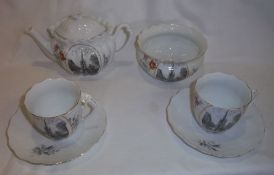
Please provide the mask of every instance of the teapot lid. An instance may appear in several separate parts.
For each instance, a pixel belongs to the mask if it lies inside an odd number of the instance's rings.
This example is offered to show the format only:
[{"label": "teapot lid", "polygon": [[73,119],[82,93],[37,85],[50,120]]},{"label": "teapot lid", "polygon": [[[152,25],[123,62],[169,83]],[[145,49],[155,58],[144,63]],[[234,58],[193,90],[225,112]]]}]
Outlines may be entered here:
[{"label": "teapot lid", "polygon": [[61,21],[56,27],[54,30],[54,32],[57,36],[62,38],[63,39],[70,39],[74,40],[83,39],[88,39],[96,36],[106,31],[108,27],[103,25],[105,24],[100,23],[100,21],[88,16],[74,15],[73,16],[69,16]]}]

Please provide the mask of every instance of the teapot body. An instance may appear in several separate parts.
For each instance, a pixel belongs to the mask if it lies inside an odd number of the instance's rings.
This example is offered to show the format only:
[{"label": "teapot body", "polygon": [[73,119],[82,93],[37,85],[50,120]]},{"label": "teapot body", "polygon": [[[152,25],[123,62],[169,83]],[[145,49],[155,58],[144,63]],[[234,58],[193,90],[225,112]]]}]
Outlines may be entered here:
[{"label": "teapot body", "polygon": [[59,40],[53,39],[51,41],[51,47],[58,64],[64,68],[67,71],[74,74],[91,75],[95,75],[99,73],[113,58],[115,50],[115,43],[111,36],[107,33],[103,34],[87,40],[72,41],[68,42],[63,42]]},{"label": "teapot body", "polygon": [[[129,39],[130,35],[130,31],[129,26],[125,24],[121,24],[114,27],[109,23],[99,18],[88,16],[84,16],[77,14],[79,15],[72,15],[65,18],[48,28],[49,40],[45,38],[31,27],[25,31],[36,43],[46,56],[56,62],[67,71],[74,74],[91,75],[96,75],[111,61],[115,53],[125,46]],[[122,32],[124,37],[121,39],[119,33]]]}]

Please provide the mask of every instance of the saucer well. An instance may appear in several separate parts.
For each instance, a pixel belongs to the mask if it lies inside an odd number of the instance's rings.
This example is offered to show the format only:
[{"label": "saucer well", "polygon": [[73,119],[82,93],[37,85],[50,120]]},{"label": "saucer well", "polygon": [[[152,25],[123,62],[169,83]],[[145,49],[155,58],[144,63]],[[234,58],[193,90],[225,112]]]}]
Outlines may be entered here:
[{"label": "saucer well", "polygon": [[16,112],[10,120],[7,130],[8,143],[9,147],[16,156],[20,159],[28,162],[33,164],[52,165],[60,164],[74,159],[82,155],[90,149],[100,139],[104,132],[106,128],[107,123],[106,114],[102,106],[97,102],[93,99],[95,105],[89,115],[84,119],[85,121],[80,122],[77,129],[70,137],[57,141],[46,138],[35,130],[24,114],[22,108],[19,106]]},{"label": "saucer well", "polygon": [[209,133],[203,130],[196,122],[192,114],[190,105],[189,90],[188,88],[182,90],[171,99],[170,103],[167,108],[167,120],[173,131],[182,141],[191,147],[202,153],[213,156],[223,158],[236,157],[241,156],[253,150],[261,143],[265,133],[265,129],[261,114],[259,112],[254,104],[252,104],[241,118],[233,127],[226,131],[218,134],[214,133]]}]

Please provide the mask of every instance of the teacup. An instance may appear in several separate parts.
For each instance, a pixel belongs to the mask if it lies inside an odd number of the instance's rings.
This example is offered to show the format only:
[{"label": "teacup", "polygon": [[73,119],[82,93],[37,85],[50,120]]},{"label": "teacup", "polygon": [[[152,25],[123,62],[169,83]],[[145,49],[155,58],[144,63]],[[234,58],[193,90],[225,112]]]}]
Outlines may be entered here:
[{"label": "teacup", "polygon": [[87,107],[90,114],[95,103],[91,99],[86,97],[87,94],[82,93],[80,89],[77,85],[72,82],[62,78],[58,78],[56,79],[47,79],[43,81],[32,86],[32,88],[26,93],[24,101],[24,105],[28,117],[33,126],[43,135],[49,138],[57,140],[62,139],[68,137],[73,134],[79,124],[85,116],[83,111],[87,111]]},{"label": "teacup", "polygon": [[207,131],[215,133],[219,133],[229,129],[236,123],[238,122],[240,118],[245,112],[250,103],[251,103],[256,95],[256,91],[251,89],[246,83],[240,80],[234,76],[216,72],[218,73],[213,73],[207,74],[198,79],[191,84],[191,106],[194,118],[201,127]]}]

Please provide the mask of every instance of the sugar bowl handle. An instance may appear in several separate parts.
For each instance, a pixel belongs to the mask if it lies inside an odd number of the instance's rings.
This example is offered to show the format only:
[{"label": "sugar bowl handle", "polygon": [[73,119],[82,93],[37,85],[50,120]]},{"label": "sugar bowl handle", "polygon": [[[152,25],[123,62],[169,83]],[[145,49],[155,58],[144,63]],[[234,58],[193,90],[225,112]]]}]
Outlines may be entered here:
[{"label": "sugar bowl handle", "polygon": [[[114,40],[115,46],[115,51],[117,52],[123,48],[127,43],[131,35],[131,31],[129,25],[127,24],[121,24],[117,26],[113,29],[112,35]],[[122,31],[124,36],[120,35],[120,31]]]}]

